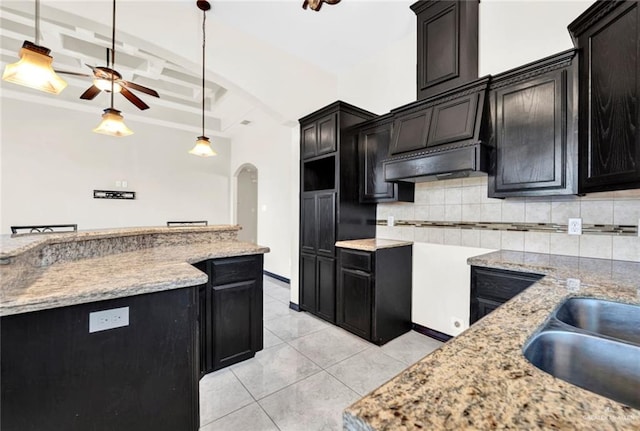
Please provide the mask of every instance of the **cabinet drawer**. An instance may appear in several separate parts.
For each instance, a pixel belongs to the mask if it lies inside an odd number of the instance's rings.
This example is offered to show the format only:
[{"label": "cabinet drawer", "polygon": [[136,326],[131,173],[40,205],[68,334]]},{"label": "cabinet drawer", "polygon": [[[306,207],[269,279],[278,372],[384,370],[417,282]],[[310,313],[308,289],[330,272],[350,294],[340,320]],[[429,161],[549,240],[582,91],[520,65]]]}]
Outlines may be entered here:
[{"label": "cabinet drawer", "polygon": [[512,298],[543,277],[542,275],[509,271],[495,270],[473,267],[472,270],[472,278],[476,296],[485,298],[505,302]]},{"label": "cabinet drawer", "polygon": [[245,281],[255,279],[261,275],[256,271],[260,268],[257,262],[256,256],[246,256],[211,260],[211,272],[212,276],[210,282],[212,286]]},{"label": "cabinet drawer", "polygon": [[361,271],[371,272],[372,268],[372,264],[371,260],[372,255],[368,252],[354,251],[341,250],[341,267],[345,268],[363,270]]}]

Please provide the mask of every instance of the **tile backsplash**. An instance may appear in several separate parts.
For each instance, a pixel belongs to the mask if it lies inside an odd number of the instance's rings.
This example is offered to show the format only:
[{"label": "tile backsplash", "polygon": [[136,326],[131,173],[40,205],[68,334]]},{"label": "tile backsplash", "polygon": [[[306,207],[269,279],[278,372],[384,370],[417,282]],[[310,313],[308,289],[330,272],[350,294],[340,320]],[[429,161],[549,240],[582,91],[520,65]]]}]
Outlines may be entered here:
[{"label": "tile backsplash", "polygon": [[[436,222],[551,223],[566,225],[568,218],[582,218],[583,225],[624,225],[637,226],[640,219],[640,189],[588,194],[582,197],[576,196],[493,199],[487,197],[487,176],[420,183],[416,184],[414,203],[399,203],[377,204],[377,220],[386,220],[388,216],[393,216],[397,222],[418,220]],[[474,228],[418,226],[388,226],[378,225],[376,235],[380,238],[400,239],[431,243],[546,253],[621,260],[640,261],[640,237],[611,234],[586,235],[574,236],[566,233],[478,229]]]}]

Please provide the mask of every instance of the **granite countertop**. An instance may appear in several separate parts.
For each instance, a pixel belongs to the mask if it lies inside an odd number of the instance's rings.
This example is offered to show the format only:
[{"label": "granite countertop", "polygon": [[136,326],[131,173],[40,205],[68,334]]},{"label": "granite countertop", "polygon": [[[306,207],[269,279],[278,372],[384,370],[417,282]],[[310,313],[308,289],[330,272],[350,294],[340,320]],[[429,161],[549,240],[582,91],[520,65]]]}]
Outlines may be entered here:
[{"label": "granite countertop", "polygon": [[[207,275],[190,264],[214,258],[267,253],[269,248],[250,243],[227,239],[194,241],[193,229],[209,238],[207,232],[238,230],[235,226],[203,228],[149,228],[119,229],[83,233],[75,240],[82,242],[86,238],[120,238],[124,235],[145,235],[153,233],[179,232],[173,229],[182,229],[186,244],[160,244],[124,252],[112,252],[94,257],[64,260],[48,265],[33,265],[20,262],[0,265],[0,316],[4,316],[47,309],[198,285],[207,282]],[[46,243],[57,243],[58,234],[47,235]],[[32,253],[30,247],[25,247],[21,253]],[[18,256],[17,247],[11,250]],[[24,245],[23,237],[17,239]],[[71,247],[71,251],[77,251],[77,247]]]},{"label": "granite countertop", "polygon": [[336,242],[334,246],[341,248],[345,248],[357,250],[373,252],[380,249],[406,246],[414,243],[411,241],[404,241],[373,238],[368,239],[363,239],[340,241]]},{"label": "granite countertop", "polygon": [[555,378],[531,365],[524,357],[521,349],[529,337],[536,332],[556,306],[569,296],[586,296],[640,305],[640,263],[571,257],[521,252],[499,251],[468,259],[468,264],[493,268],[540,273],[546,276],[519,295],[476,323],[440,348],[346,409],[343,416],[346,430],[481,430],[502,429],[525,430],[607,430],[640,429],[640,411]]}]

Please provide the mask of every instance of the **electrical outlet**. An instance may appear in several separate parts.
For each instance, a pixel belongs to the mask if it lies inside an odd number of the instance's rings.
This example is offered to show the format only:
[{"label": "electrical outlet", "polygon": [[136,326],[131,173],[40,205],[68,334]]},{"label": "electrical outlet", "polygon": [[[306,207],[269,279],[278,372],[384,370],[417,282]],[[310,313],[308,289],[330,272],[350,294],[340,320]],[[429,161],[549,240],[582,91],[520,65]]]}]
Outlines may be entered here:
[{"label": "electrical outlet", "polygon": [[129,307],[122,307],[120,308],[112,309],[89,313],[89,333],[97,332],[130,325],[129,324]]},{"label": "electrical outlet", "polygon": [[568,234],[571,235],[581,235],[582,233],[582,222],[581,218],[572,218],[568,219]]},{"label": "electrical outlet", "polygon": [[566,278],[567,289],[571,292],[577,292],[580,290],[581,282],[579,279],[572,278],[568,278],[567,280]]},{"label": "electrical outlet", "polygon": [[387,219],[387,226],[394,226],[395,224],[395,220],[394,216],[388,216]]}]

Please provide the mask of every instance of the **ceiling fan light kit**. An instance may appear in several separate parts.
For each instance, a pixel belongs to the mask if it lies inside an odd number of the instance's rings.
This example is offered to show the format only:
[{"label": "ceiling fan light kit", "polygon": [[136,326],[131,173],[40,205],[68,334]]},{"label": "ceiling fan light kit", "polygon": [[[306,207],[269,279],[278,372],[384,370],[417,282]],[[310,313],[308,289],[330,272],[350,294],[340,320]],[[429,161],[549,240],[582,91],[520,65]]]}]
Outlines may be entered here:
[{"label": "ceiling fan light kit", "polygon": [[312,10],[316,11],[320,11],[321,8],[324,2],[331,5],[336,4],[340,2],[340,0],[304,0],[302,7],[304,9],[310,8]]},{"label": "ceiling fan light kit", "polygon": [[120,137],[128,136],[135,133],[125,125],[120,111],[113,108],[106,108],[102,116],[102,120],[98,126],[92,132],[113,136]]},{"label": "ceiling fan light kit", "polygon": [[202,32],[203,37],[202,48],[202,135],[198,137],[195,146],[188,152],[190,154],[202,157],[208,157],[218,155],[212,148],[208,137],[205,136],[205,57],[206,35],[205,29],[206,19],[206,11],[210,10],[211,6],[209,2],[204,0],[198,0],[196,3],[198,8],[203,11]]},{"label": "ceiling fan light kit", "polygon": [[15,63],[6,65],[2,79],[9,82],[28,87],[53,94],[59,94],[68,84],[57,75],[51,65],[53,58],[49,55],[50,51],[48,48],[38,45],[39,41],[39,0],[35,0],[35,43],[24,41],[23,45],[19,52],[20,60]]}]

